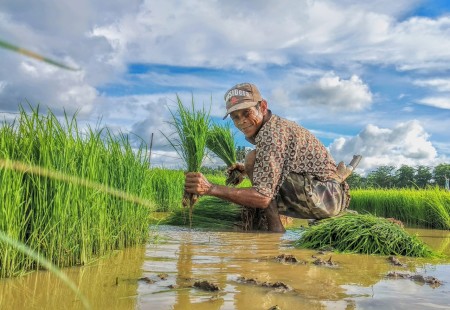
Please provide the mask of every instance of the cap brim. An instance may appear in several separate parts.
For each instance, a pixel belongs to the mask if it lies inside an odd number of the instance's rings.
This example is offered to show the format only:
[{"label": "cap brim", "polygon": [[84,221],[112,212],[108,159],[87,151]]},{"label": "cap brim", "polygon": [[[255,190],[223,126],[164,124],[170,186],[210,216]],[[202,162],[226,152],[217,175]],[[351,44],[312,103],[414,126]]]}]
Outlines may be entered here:
[{"label": "cap brim", "polygon": [[229,109],[228,109],[226,114],[223,118],[223,120],[226,119],[229,114],[233,112],[238,110],[245,109],[256,106],[259,102],[243,102],[238,104],[237,104],[232,107]]}]

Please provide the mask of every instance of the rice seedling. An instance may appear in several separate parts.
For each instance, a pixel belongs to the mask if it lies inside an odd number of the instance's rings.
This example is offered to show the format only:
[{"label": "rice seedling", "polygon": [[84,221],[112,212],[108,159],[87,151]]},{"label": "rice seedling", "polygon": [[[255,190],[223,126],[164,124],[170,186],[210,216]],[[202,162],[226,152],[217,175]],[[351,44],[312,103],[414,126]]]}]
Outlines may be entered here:
[{"label": "rice seedling", "polygon": [[[143,157],[146,153],[142,146],[137,151],[133,150],[126,136],[113,136],[107,129],[95,131],[89,128],[86,132],[79,132],[74,116],[72,119],[65,117],[65,123],[61,123],[49,110],[48,115],[40,115],[37,109],[28,114],[21,108],[19,117],[14,124],[4,124],[0,129],[0,201],[0,230],[15,240],[24,243],[33,250],[43,255],[59,267],[85,264],[94,258],[105,254],[113,250],[144,242],[148,237],[148,213],[155,208],[149,200],[151,193],[147,192],[148,170],[146,161]],[[37,267],[34,260],[13,248],[4,244],[0,244],[0,277],[17,276]]]},{"label": "rice seedling", "polygon": [[231,130],[230,123],[226,123],[226,125],[222,126],[214,124],[210,128],[206,142],[207,147],[210,150],[221,159],[223,160],[229,169],[227,174],[226,185],[231,185],[235,186],[242,182],[244,175],[244,171],[237,169],[236,162],[237,164],[237,155],[234,137]]},{"label": "rice seedling", "polygon": [[[202,197],[198,202],[196,206],[196,212],[192,216],[189,223],[190,227],[221,230],[232,230],[240,221],[241,207],[237,205],[220,199],[215,197]],[[161,223],[169,225],[184,226],[188,225],[185,209],[179,209],[174,212],[166,219]]]},{"label": "rice seedling", "polygon": [[148,190],[151,196],[151,200],[155,203],[156,207],[155,211],[164,212],[177,210],[182,202],[184,186],[184,173],[180,170],[171,170],[158,168],[149,169],[148,184],[149,188]]},{"label": "rice seedling", "polygon": [[[168,123],[175,129],[176,138],[172,139],[163,133],[168,141],[185,163],[188,172],[199,172],[206,154],[206,144],[210,123],[209,112],[204,109],[199,110],[195,110],[195,106],[193,96],[191,103],[191,109],[185,107],[177,94],[177,108],[176,112],[173,112],[169,109],[172,116],[172,121]],[[198,199],[197,195],[184,192],[183,197],[183,206],[185,207],[189,206],[190,219],[192,217],[193,206]]]},{"label": "rice seedling", "polygon": [[342,252],[346,252],[368,254],[391,255],[399,255],[417,257],[435,257],[441,255],[432,250],[426,245],[416,236],[410,235],[400,226],[385,219],[370,215],[348,214],[338,217],[322,220],[317,225],[307,228],[295,245],[299,247],[318,249],[331,247],[336,250]]},{"label": "rice seedling", "polygon": [[429,228],[450,229],[450,193],[437,187],[423,190],[407,189],[387,189],[351,190],[352,198],[350,204],[350,208],[361,213],[367,212],[374,215],[384,217],[392,217],[402,221],[407,225],[411,226]]}]

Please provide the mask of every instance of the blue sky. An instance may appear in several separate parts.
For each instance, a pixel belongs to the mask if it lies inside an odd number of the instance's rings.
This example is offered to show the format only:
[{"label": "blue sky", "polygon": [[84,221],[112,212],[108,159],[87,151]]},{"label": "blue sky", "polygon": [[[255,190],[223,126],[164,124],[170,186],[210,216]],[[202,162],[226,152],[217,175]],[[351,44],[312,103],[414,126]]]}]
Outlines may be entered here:
[{"label": "blue sky", "polygon": [[[443,162],[450,163],[450,51],[450,1],[412,0],[382,0],[366,2],[350,0],[240,1],[142,1],[138,0],[60,1],[43,0],[38,3],[22,0],[4,0],[0,5],[0,39],[32,50],[82,69],[76,72],[65,71],[5,50],[0,50],[0,116],[8,122],[15,117],[19,104],[27,102],[49,108],[57,114],[77,112],[80,125],[95,125],[98,121],[115,131],[131,132],[147,140],[154,133],[152,164],[168,167],[180,167],[180,161],[161,133],[171,133],[169,108],[173,106],[177,93],[187,104],[193,96],[197,105],[211,106],[211,116],[219,124],[224,113],[223,93],[234,84],[246,81],[256,83],[274,113],[295,121],[312,131],[329,149],[335,159],[349,161],[353,154],[363,154],[363,159],[357,172],[364,174],[382,165],[434,166]],[[249,146],[238,132],[236,138],[239,145]]]}]

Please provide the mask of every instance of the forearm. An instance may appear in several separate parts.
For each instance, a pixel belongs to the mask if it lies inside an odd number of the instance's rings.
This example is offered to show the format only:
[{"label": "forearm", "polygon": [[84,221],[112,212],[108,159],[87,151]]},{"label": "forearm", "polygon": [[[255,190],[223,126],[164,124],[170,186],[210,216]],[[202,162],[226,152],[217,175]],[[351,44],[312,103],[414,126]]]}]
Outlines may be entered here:
[{"label": "forearm", "polygon": [[220,185],[212,184],[211,188],[207,193],[207,195],[214,196],[237,204],[248,207],[265,209],[270,205],[271,198],[265,196],[256,191],[254,188],[237,188],[224,186]]}]

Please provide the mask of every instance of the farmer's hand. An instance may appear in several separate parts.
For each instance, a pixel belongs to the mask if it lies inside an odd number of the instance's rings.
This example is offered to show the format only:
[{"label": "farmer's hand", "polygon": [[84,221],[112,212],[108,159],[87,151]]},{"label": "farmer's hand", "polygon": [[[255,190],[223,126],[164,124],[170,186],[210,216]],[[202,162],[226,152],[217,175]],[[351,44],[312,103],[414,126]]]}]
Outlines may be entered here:
[{"label": "farmer's hand", "polygon": [[240,173],[245,175],[245,168],[244,164],[240,163],[235,163],[228,167],[227,171],[227,175],[231,175],[235,170],[239,171]]},{"label": "farmer's hand", "polygon": [[192,172],[188,172],[185,176],[185,191],[194,194],[201,195],[205,195],[209,193],[213,186],[204,176],[202,173]]}]

